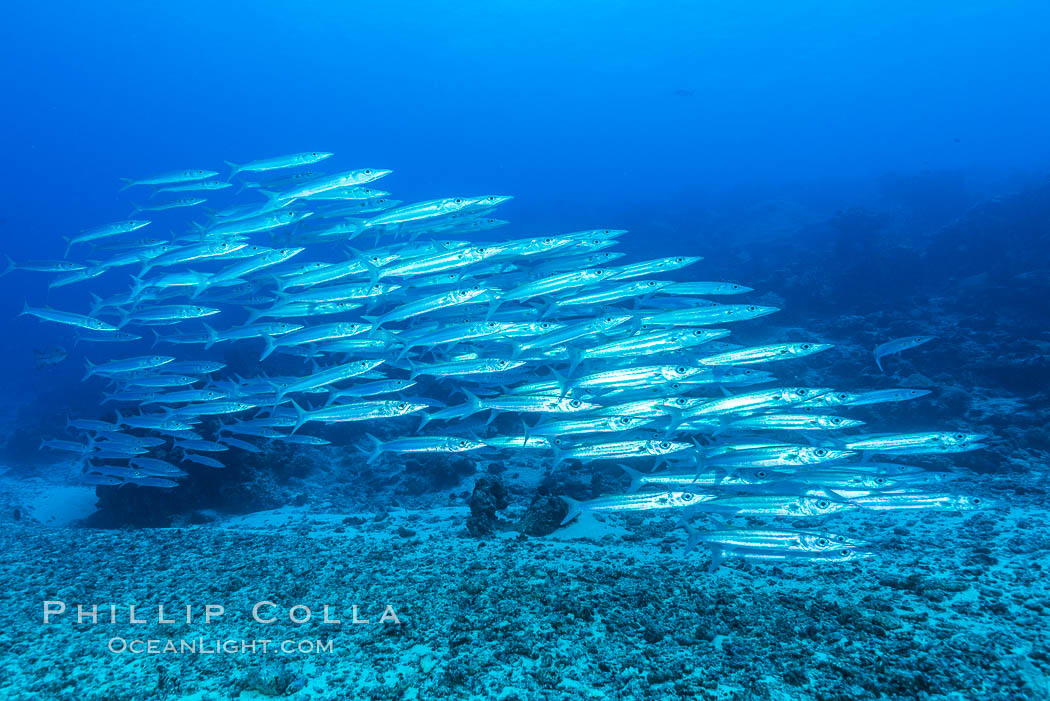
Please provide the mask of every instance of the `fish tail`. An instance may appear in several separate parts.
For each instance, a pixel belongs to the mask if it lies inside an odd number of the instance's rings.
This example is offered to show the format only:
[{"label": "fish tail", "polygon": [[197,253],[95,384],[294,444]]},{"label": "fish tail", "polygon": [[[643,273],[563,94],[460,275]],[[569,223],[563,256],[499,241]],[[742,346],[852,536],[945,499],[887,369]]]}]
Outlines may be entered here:
[{"label": "fish tail", "polygon": [[627,491],[633,492],[637,491],[642,485],[642,481],[643,473],[640,471],[623,464],[618,465],[631,479],[631,483]]},{"label": "fish tail", "polygon": [[366,315],[362,315],[362,319],[371,325],[367,338],[373,337],[375,333],[379,328],[382,322],[381,317]]},{"label": "fish tail", "polygon": [[295,434],[297,430],[309,420],[307,412],[292,399],[291,402],[292,406],[295,411],[297,416],[296,423],[289,435]]},{"label": "fish tail", "polygon": [[260,358],[260,362],[264,360],[272,354],[276,350],[277,342],[272,335],[264,335],[263,338],[265,346]]},{"label": "fish tail", "polygon": [[231,172],[227,179],[231,180],[242,170],[240,165],[233,162],[226,160],[228,161],[223,161],[231,168]]},{"label": "fish tail", "polygon": [[687,532],[688,536],[684,554],[688,554],[695,550],[701,539],[701,534],[700,530],[685,522],[684,527]]},{"label": "fish tail", "polygon": [[274,192],[260,187],[256,191],[262,194],[271,202],[275,202],[279,201],[281,197],[280,193],[276,193]]},{"label": "fish tail", "polygon": [[502,301],[497,297],[496,297],[489,301],[488,309],[486,313],[485,320],[486,321],[490,320],[493,315],[498,309]]},{"label": "fish tail", "polygon": [[87,371],[81,380],[84,381],[94,374],[95,368],[96,366],[90,360],[85,358],[86,369]]},{"label": "fish tail", "polygon": [[371,451],[367,460],[367,464],[371,465],[383,452],[383,442],[373,435],[366,432],[366,437],[370,440],[374,442],[375,446],[374,450]]},{"label": "fish tail", "polygon": [[136,183],[130,178],[123,178],[123,177],[119,179],[125,184],[120,188],[121,192],[131,187]]},{"label": "fish tail", "polygon": [[28,304],[28,300],[24,300],[23,310],[16,316],[26,315],[31,313],[31,309]]},{"label": "fish tail", "polygon": [[7,263],[7,267],[0,273],[0,278],[16,269],[16,264],[14,260],[8,255],[4,253],[4,257]]},{"label": "fish tail", "polygon": [[73,242],[70,237],[64,236],[61,238],[66,241],[66,246],[63,257],[68,258],[69,253],[73,244]]},{"label": "fish tail", "polygon": [[[94,293],[89,293],[92,300],[92,304],[90,310],[90,315],[94,316],[102,309],[103,305],[103,301],[101,297]],[[133,279],[138,279],[133,276]]]},{"label": "fish tail", "polygon": [[582,511],[580,507],[580,503],[576,500],[564,495],[558,495],[561,500],[566,504],[567,512],[560,525],[564,526],[565,525],[580,515]]},{"label": "fish tail", "polygon": [[461,389],[461,390],[467,399],[467,403],[469,404],[472,414],[482,410],[482,403],[479,397],[465,387]]},{"label": "fish tail", "polygon": [[583,359],[582,351],[571,347],[568,351],[570,365],[566,375],[572,375]]},{"label": "fish tail", "polygon": [[210,339],[205,343],[204,349],[207,350],[211,348],[218,340],[218,332],[208,324],[206,322],[202,322],[202,326],[203,325]]},{"label": "fish tail", "polygon": [[553,456],[552,457],[552,471],[558,468],[564,459],[564,455],[562,449],[555,445],[552,445]]}]

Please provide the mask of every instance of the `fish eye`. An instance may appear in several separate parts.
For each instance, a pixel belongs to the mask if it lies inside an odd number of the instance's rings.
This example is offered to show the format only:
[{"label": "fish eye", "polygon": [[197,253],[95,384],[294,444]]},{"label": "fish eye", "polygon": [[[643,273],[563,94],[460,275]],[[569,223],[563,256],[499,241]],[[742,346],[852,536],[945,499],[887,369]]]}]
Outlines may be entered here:
[{"label": "fish eye", "polygon": [[811,344],[805,343],[801,345],[801,347],[803,350],[807,350],[811,348]]},{"label": "fish eye", "polygon": [[605,322],[610,323],[614,320],[613,319],[612,317],[606,317],[605,320]]},{"label": "fish eye", "polygon": [[815,449],[814,454],[819,457],[823,457],[827,455],[828,450],[821,448],[820,448],[816,450]]},{"label": "fish eye", "polygon": [[885,478],[881,477],[876,477],[874,482],[878,485],[882,485],[886,482]]},{"label": "fish eye", "polygon": [[363,172],[367,175],[369,175],[373,172],[369,169],[367,169]]},{"label": "fish eye", "polygon": [[781,355],[786,355],[788,352],[788,350],[786,349],[778,349],[777,353]]},{"label": "fish eye", "polygon": [[580,400],[575,400],[575,399],[569,402],[570,406],[574,408],[577,408],[581,406],[581,404]]},{"label": "fish eye", "polygon": [[684,262],[686,258],[682,257],[677,257],[675,260],[675,262]]},{"label": "fish eye", "polygon": [[981,503],[981,499],[977,497],[973,497],[972,499],[971,497],[971,503],[975,505]]},{"label": "fish eye", "polygon": [[758,478],[765,478],[769,475],[768,474],[765,470],[760,470],[755,473]]},{"label": "fish eye", "polygon": [[462,440],[458,442],[459,447],[464,447],[467,445],[466,442],[467,441]]},{"label": "fish eye", "polygon": [[825,538],[820,538],[816,541],[818,546],[824,547],[828,545],[829,541]]},{"label": "fish eye", "polygon": [[752,312],[757,310],[757,307],[751,305],[747,307],[747,311],[751,311]]},{"label": "fish eye", "polygon": [[675,398],[675,403],[679,405],[679,406],[683,406],[686,404],[686,400],[683,398],[677,398],[676,400]]},{"label": "fish eye", "polygon": [[675,369],[677,373],[685,373],[687,369],[683,366],[679,366]]},{"label": "fish eye", "polygon": [[682,496],[682,500],[685,501],[690,501],[692,500],[694,495],[690,493],[683,493]]},{"label": "fish eye", "polygon": [[817,506],[822,509],[826,509],[830,506],[830,502],[826,500],[820,500],[817,502]]},{"label": "fish eye", "polygon": [[964,437],[964,435],[960,433],[958,433],[954,435],[954,438],[958,440],[962,440]]},{"label": "fish eye", "polygon": [[407,407],[407,404],[403,402],[402,402],[397,405],[397,408],[402,409],[403,409]]},{"label": "fish eye", "polygon": [[456,203],[462,203],[462,199],[461,198],[457,198],[453,201]]},{"label": "fish eye", "polygon": [[800,396],[804,396],[807,394],[808,390],[805,388],[801,388],[797,390],[798,395]]}]

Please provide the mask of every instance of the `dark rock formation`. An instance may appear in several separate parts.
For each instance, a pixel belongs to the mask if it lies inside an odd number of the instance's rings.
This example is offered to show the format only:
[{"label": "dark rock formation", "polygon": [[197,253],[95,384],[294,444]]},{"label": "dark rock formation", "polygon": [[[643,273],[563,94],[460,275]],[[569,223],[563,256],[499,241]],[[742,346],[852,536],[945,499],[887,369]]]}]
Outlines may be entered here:
[{"label": "dark rock formation", "polygon": [[507,489],[503,482],[497,476],[487,475],[477,479],[470,501],[470,508],[471,514],[467,522],[467,530],[474,537],[484,537],[492,534],[501,523],[496,512],[507,507],[509,503]]},{"label": "dark rock formation", "polygon": [[540,494],[535,497],[518,524],[518,529],[523,533],[530,536],[544,536],[554,532],[560,525],[567,513],[567,507],[564,501],[554,496]]}]

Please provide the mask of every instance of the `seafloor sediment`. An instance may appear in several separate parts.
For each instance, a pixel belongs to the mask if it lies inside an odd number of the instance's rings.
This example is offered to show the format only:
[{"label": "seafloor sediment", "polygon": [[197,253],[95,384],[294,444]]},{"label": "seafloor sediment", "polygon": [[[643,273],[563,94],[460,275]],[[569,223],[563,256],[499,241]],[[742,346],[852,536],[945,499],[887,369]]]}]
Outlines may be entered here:
[{"label": "seafloor sediment", "polygon": [[[1022,492],[988,510],[965,515],[938,512],[841,514],[827,519],[828,529],[873,540],[877,556],[847,565],[730,565],[709,574],[705,553],[683,556],[684,533],[666,516],[585,520],[551,537],[536,540],[507,531],[485,540],[466,536],[466,506],[345,515],[302,506],[182,528],[133,530],[49,528],[24,521],[0,527],[3,627],[0,631],[0,697],[7,699],[350,699],[642,699],[1043,698],[1050,694],[1047,643],[1050,636],[1050,517],[1041,491]],[[331,640],[331,654],[111,654],[106,645],[112,639],[197,639]],[[49,626],[41,623],[43,600],[101,605],[137,603],[149,624],[123,622],[76,625],[72,611]],[[151,608],[160,603],[171,612],[193,604],[197,624],[159,625]],[[281,622],[265,626],[251,621],[250,607],[263,600],[277,602]],[[315,619],[296,627],[284,615],[296,603],[311,607]],[[207,627],[198,620],[206,603],[221,603],[228,613]],[[341,626],[319,621],[324,604],[343,614]],[[387,604],[394,607],[401,625],[375,622]],[[355,604],[370,624],[350,624],[349,607]]]}]

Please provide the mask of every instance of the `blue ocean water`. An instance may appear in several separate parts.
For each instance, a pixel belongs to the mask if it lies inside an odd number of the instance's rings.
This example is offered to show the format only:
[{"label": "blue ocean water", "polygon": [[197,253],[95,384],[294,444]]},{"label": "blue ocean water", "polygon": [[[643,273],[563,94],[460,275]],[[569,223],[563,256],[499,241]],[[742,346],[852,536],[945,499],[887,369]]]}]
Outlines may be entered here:
[{"label": "blue ocean water", "polygon": [[[416,421],[307,426],[334,445],[326,449],[257,440],[264,453],[229,450],[226,470],[178,463],[190,473],[178,488],[89,487],[41,440],[75,440],[66,419],[113,419],[102,379],[83,379],[85,363],[156,353],[227,363],[229,374],[305,375],[320,369],[291,356],[259,361],[259,340],[198,347],[76,343],[70,327],[19,315],[24,303],[88,315],[93,299],[126,292],[137,265],[49,291],[50,273],[14,270],[0,278],[0,386],[3,390],[5,568],[16,586],[5,603],[20,613],[3,657],[7,698],[257,698],[258,694],[307,698],[1044,698],[1047,694],[1046,510],[1045,461],[1050,450],[1046,294],[1050,289],[1049,6],[1015,2],[663,4],[621,2],[515,3],[14,3],[0,26],[2,188],[0,251],[16,262],[63,258],[66,236],[129,217],[134,205],[162,202],[144,185],[121,192],[122,181],[192,167],[230,175],[227,164],[321,149],[336,155],[310,167],[326,173],[367,167],[394,171],[374,184],[406,204],[446,197],[512,195],[491,215],[511,222],[495,230],[423,232],[420,241],[443,236],[493,243],[595,229],[622,229],[615,266],[676,255],[705,259],[662,276],[682,282],[727,281],[755,288],[747,297],[704,297],[709,301],[778,307],[777,314],[734,326],[724,351],[777,342],[831,342],[835,348],[774,373],[783,384],[850,391],[922,388],[928,398],[854,408],[848,416],[867,422],[862,433],[969,432],[989,435],[982,450],[928,456],[863,454],[864,462],[918,463],[930,473],[955,475],[938,493],[981,499],[989,509],[841,513],[813,523],[723,512],[734,528],[815,526],[872,543],[870,558],[842,564],[725,558],[706,547],[683,557],[688,533],[663,513],[592,515],[561,528],[560,497],[583,504],[628,490],[617,461],[579,460],[574,440],[546,453],[502,450],[482,458],[385,452],[369,463],[373,443],[414,434]],[[223,657],[161,655],[135,668],[133,686],[116,678],[126,658],[106,644],[134,627],[41,626],[41,602],[227,607],[228,637],[259,636],[246,612],[270,596],[282,607],[363,604],[377,619],[389,603],[410,622],[395,629],[284,625],[285,636],[336,639],[336,653]],[[489,440],[542,426],[535,412],[496,409],[444,426],[458,438]],[[464,401],[458,382],[426,382],[402,393],[440,410]],[[125,237],[183,235],[198,209],[148,213],[153,225]],[[530,366],[514,382],[576,379],[575,355],[562,364]],[[844,449],[847,442],[825,433],[777,434],[804,448]],[[874,364],[876,345],[917,334],[933,340]],[[214,210],[264,199],[232,188],[203,195]],[[696,438],[708,449],[733,444],[721,418]],[[309,259],[334,263],[356,254],[338,246],[307,247]],[[94,261],[117,253],[79,243],[69,259]],[[619,305],[636,319],[679,306]],[[669,421],[645,440],[670,440],[678,414]],[[297,227],[258,244],[291,246]],[[92,660],[78,676],[69,644]],[[217,635],[188,622],[175,636]],[[690,351],[667,362],[696,362],[706,354]],[[201,331],[197,321],[157,329]],[[370,235],[348,243],[367,253]],[[677,469],[658,458],[642,468]],[[311,409],[326,399],[299,397]]]}]

